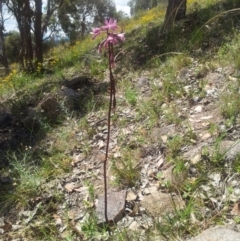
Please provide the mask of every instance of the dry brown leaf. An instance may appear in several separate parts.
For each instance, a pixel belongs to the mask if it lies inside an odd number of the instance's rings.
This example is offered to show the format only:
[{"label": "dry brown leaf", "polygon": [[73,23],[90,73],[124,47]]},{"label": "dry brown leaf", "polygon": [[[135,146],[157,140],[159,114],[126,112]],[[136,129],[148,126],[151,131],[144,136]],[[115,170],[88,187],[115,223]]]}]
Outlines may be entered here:
[{"label": "dry brown leaf", "polygon": [[164,161],[164,159],[162,155],[161,155],[157,158],[156,162],[157,160],[157,168],[160,168],[162,165]]},{"label": "dry brown leaf", "polygon": [[73,159],[71,164],[73,165],[71,166],[75,166],[75,164],[77,164],[79,162],[83,161],[85,157],[86,156],[82,153],[78,154],[75,154],[73,155]]},{"label": "dry brown leaf", "polygon": [[53,214],[53,216],[55,220],[56,226],[62,226],[63,222],[62,224],[62,220],[60,216],[56,214]]},{"label": "dry brown leaf", "polygon": [[235,215],[240,216],[240,202],[239,202],[235,203],[235,204],[231,212],[232,215]]},{"label": "dry brown leaf", "polygon": [[161,139],[163,143],[166,143],[168,138],[166,135],[164,135],[160,137],[162,138]]},{"label": "dry brown leaf", "polygon": [[79,192],[83,194],[87,194],[88,192],[88,187],[82,187],[78,188],[74,188],[74,191]]},{"label": "dry brown leaf", "polygon": [[64,187],[68,192],[72,192],[75,187],[75,185],[72,181],[71,183],[67,183]]},{"label": "dry brown leaf", "polygon": [[101,139],[98,143],[98,146],[100,149],[104,147],[105,146],[105,142],[102,140]]},{"label": "dry brown leaf", "polygon": [[211,134],[209,133],[205,133],[205,135],[204,133],[202,137],[201,135],[201,140],[205,140],[211,137]]}]

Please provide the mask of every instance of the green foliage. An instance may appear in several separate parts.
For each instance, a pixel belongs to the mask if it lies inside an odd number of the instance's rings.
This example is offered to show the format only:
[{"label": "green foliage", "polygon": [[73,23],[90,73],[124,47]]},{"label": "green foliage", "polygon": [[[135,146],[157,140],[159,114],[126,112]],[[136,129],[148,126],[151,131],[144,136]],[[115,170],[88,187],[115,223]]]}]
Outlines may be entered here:
[{"label": "green foliage", "polygon": [[[30,150],[20,154],[12,153],[11,155],[9,154],[10,171],[10,175],[14,182],[14,188],[11,194],[11,189],[3,195],[0,199],[0,203],[4,203],[10,206],[14,204],[18,204],[20,206],[30,206],[32,201],[37,197],[41,195],[44,191],[42,188],[43,184],[45,184],[47,179],[49,180],[55,178],[55,175],[59,175],[64,172],[69,170],[69,159],[65,155],[56,153],[55,155],[53,152],[51,156],[45,156],[41,153],[42,155],[38,157],[37,154]],[[53,191],[52,193],[54,197],[60,202],[62,198],[58,191]]]},{"label": "green foliage", "polygon": [[113,1],[111,0],[96,1],[92,0],[83,1],[75,0],[70,1],[64,1],[62,7],[58,9],[58,17],[62,28],[65,33],[69,38],[72,45],[79,38],[83,39],[90,31],[92,25],[98,25],[103,22],[105,18],[110,17],[115,17],[116,13],[115,5]]},{"label": "green foliage", "polygon": [[139,179],[140,175],[140,172],[138,164],[134,161],[133,157],[129,151],[130,150],[126,150],[126,152],[124,156],[115,160],[113,158],[112,163],[112,170],[115,176],[115,180],[118,185],[126,187],[130,187],[134,186]]},{"label": "green foliage", "polygon": [[231,119],[232,117],[235,121],[240,112],[240,100],[239,85],[238,83],[234,83],[230,85],[229,86],[228,91],[221,95],[220,107],[222,114],[226,119]]},{"label": "green foliage", "polygon": [[194,211],[194,206],[193,202],[189,202],[185,208],[180,210],[176,209],[173,213],[166,215],[162,218],[162,222],[157,223],[156,228],[160,234],[164,237],[170,238],[170,240],[175,240],[179,238],[177,237],[182,237],[190,233],[190,234],[194,235],[198,229],[191,221],[191,215]]},{"label": "green foliage", "polygon": [[163,2],[167,3],[165,2],[167,1],[157,0],[130,0],[128,3],[128,4],[130,8],[131,15],[135,15],[139,12],[141,11],[145,11],[146,9],[150,9],[155,7],[159,4]]},{"label": "green foliage", "polygon": [[19,60],[20,44],[19,46],[20,40],[20,36],[19,32],[15,31],[10,31],[6,37],[5,38],[5,45],[8,61],[9,59],[9,63],[11,63],[18,62]]},{"label": "green foliage", "polygon": [[125,96],[127,101],[130,105],[135,106],[137,102],[137,93],[134,89],[128,88],[127,88],[125,92]]}]

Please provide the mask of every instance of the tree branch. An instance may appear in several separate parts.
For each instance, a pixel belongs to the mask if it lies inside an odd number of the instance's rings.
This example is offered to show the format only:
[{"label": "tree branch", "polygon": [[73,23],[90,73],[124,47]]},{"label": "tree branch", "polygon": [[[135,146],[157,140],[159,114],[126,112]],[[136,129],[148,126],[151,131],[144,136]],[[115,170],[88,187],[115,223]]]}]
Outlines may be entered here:
[{"label": "tree branch", "polygon": [[42,27],[42,37],[45,31],[46,33],[47,27],[48,25],[52,15],[56,9],[60,8],[62,5],[64,0],[60,0],[59,4],[54,6],[52,9],[50,5],[50,0],[48,0],[47,5],[47,12],[46,17],[44,21],[44,23]]}]

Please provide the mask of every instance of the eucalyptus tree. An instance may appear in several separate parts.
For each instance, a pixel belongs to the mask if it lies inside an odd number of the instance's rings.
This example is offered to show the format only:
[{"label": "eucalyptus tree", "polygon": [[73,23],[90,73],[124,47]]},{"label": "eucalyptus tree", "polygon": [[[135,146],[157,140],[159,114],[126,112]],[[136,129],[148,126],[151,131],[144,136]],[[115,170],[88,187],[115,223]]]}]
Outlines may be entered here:
[{"label": "eucalyptus tree", "polygon": [[163,29],[168,29],[172,27],[174,23],[174,21],[176,21],[185,17],[186,14],[186,10],[187,0],[168,0],[168,4],[166,13],[165,18],[163,25]]},{"label": "eucalyptus tree", "polygon": [[116,17],[116,10],[114,2],[111,0],[97,0],[99,1],[93,0],[65,0],[61,8],[58,9],[58,16],[61,27],[66,35],[67,35],[72,43],[78,38],[82,38],[91,30],[92,26],[102,23],[105,18],[112,17]]},{"label": "eucalyptus tree", "polygon": [[5,70],[5,74],[8,74],[9,70],[8,60],[7,60],[5,44],[4,32],[5,30],[4,24],[7,19],[6,14],[6,10],[4,1],[0,1],[0,64],[2,64],[4,66]]},{"label": "eucalyptus tree", "polygon": [[[20,45],[21,47],[19,53],[19,63],[21,68],[27,71],[33,71],[37,64],[43,62],[43,37],[47,30],[51,18],[53,14],[62,4],[64,0],[46,0],[46,5],[43,4],[43,0],[5,0],[7,6],[10,13],[12,13],[16,20],[20,35]],[[32,63],[35,57],[35,65]]]},{"label": "eucalyptus tree", "polygon": [[130,6],[130,11],[131,15],[134,15],[138,12],[142,10],[145,10],[150,9],[155,7],[159,4],[165,1],[166,0],[130,0],[128,3],[129,8]]}]

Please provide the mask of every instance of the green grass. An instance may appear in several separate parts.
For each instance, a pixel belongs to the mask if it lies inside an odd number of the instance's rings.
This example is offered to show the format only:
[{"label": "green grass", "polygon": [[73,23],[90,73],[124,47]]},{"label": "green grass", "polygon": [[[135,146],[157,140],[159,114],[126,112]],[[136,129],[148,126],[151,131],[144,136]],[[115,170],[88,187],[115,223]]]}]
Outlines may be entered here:
[{"label": "green grass", "polygon": [[[30,150],[20,154],[13,153],[9,155],[9,160],[10,164],[9,173],[13,180],[13,189],[6,190],[5,194],[0,200],[3,206],[19,205],[26,207],[30,207],[32,202],[34,203],[37,198],[43,196],[41,195],[46,191],[42,188],[48,180],[53,180],[56,176],[60,176],[64,173],[69,171],[69,165],[70,161],[68,157],[61,153],[51,153],[51,156],[45,156],[42,154],[37,155]],[[61,194],[56,190],[52,190],[53,195],[60,201]]]},{"label": "green grass", "polygon": [[134,187],[139,179],[140,178],[140,174],[139,163],[134,159],[138,157],[136,156],[138,155],[134,156],[134,151],[130,151],[129,149],[126,149],[120,158],[114,159],[111,160],[112,164],[111,163],[112,167],[111,167],[114,177],[114,181],[118,186],[127,187]]}]

